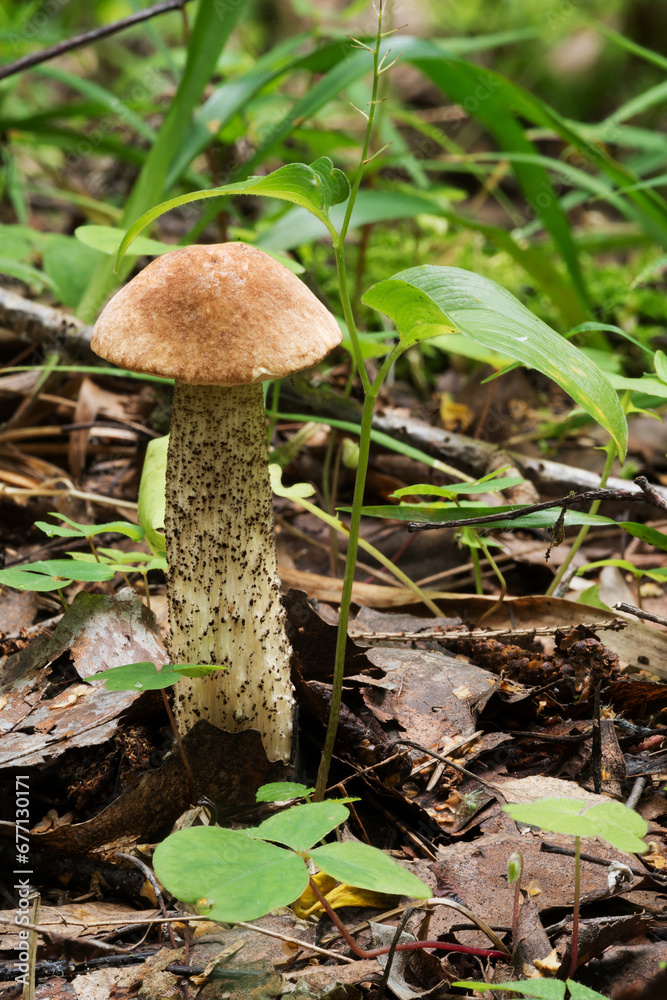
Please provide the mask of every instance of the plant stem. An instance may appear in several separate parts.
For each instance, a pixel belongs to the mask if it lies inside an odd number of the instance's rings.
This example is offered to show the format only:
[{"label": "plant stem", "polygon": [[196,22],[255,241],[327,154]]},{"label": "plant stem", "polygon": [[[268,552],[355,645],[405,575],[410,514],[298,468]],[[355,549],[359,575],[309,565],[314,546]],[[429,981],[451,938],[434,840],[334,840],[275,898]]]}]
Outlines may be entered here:
[{"label": "plant stem", "polygon": [[572,941],[571,946],[571,958],[568,979],[575,975],[578,963],[578,941],[579,921],[580,899],[580,871],[581,867],[580,856],[580,839],[577,835],[575,838],[575,886],[573,916]]},{"label": "plant stem", "polygon": [[160,691],[171,728],[175,738],[186,775],[187,785],[187,797],[189,806],[193,806],[193,777],[186,751],[177,727],[165,689],[163,687]]},{"label": "plant stem", "polygon": [[480,561],[478,551],[474,548],[470,548],[470,557],[473,568],[476,594],[480,596],[483,594],[483,585]]},{"label": "plant stem", "polygon": [[504,958],[508,957],[502,952],[494,949],[482,949],[436,941],[416,941],[382,947],[370,950],[363,950],[357,943],[319,889],[311,877],[309,884],[311,890],[341,934],[347,945],[356,956],[363,959],[372,959],[384,954],[389,954],[392,950],[399,951],[422,950],[426,948],[449,951],[486,957]]},{"label": "plant stem", "polygon": [[375,397],[369,393],[364,400],[357,472],[354,491],[340,609],[334,665],[331,702],[327,730],[315,787],[314,801],[323,801],[335,742],[341,704],[348,622],[358,547],[361,513],[370,448],[370,431]]},{"label": "plant stem", "polygon": [[[352,344],[354,365],[358,371],[364,393],[358,461],[353,500],[339,618],[330,711],[324,745],[316,782],[314,801],[323,801],[335,742],[341,703],[348,621],[358,546],[361,515],[370,448],[370,436],[375,398],[365,366],[351,301],[346,269],[344,244],[357,194],[363,175],[369,150],[377,96],[380,66],[379,54],[382,37],[382,25],[384,0],[380,0],[377,10],[378,22],[373,54],[373,82],[363,149],[352,187],[341,229],[333,240],[340,295],[343,313]],[[395,349],[390,355],[393,359]]]},{"label": "plant stem", "polygon": [[[584,542],[590,529],[590,525],[583,525],[580,529],[577,536],[547,591],[546,596],[552,596],[569,568],[577,552]],[[610,439],[606,446],[606,459],[601,477],[600,488],[605,488],[608,479],[615,460],[617,456],[617,449],[615,443]],[[589,514],[597,514],[601,500],[596,500],[590,506]]]}]

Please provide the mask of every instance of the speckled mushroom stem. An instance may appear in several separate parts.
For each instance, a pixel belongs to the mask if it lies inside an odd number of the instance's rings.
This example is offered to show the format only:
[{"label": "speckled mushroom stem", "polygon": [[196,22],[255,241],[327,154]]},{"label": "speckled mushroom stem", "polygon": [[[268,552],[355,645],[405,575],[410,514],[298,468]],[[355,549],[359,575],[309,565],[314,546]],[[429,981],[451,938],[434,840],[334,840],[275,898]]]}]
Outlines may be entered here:
[{"label": "speckled mushroom stem", "polygon": [[165,527],[169,568],[167,588],[171,634],[169,643],[172,662],[218,664],[228,667],[205,678],[183,678],[176,687],[174,711],[179,729],[185,734],[200,717],[230,732],[258,728],[269,761],[290,759],[293,699],[290,678],[290,646],[286,636],[277,569],[274,523],[268,468],[268,445],[261,383],[229,387],[188,385],[176,382],[167,469]]}]

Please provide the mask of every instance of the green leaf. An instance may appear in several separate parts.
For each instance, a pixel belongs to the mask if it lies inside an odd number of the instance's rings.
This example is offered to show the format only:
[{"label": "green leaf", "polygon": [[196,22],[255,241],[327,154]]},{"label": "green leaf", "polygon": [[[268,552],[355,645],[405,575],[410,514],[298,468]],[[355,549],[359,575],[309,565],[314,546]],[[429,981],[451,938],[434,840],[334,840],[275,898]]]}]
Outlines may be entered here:
[{"label": "green leaf", "polygon": [[667,355],[661,350],[656,350],[654,357],[654,365],[656,373],[661,381],[667,383]]},{"label": "green leaf", "polygon": [[487,481],[481,480],[472,483],[456,484],[449,484],[445,486],[435,486],[431,484],[420,484],[396,490],[390,495],[399,498],[404,496],[427,495],[440,496],[447,499],[460,494],[480,494],[501,491],[522,484],[525,480],[519,477],[504,477],[491,479]]},{"label": "green leaf", "polygon": [[517,993],[523,996],[540,1000],[563,1000],[565,993],[565,983],[557,980],[536,979],[527,981],[519,981],[495,984],[489,984],[484,982],[462,981],[455,982],[450,985],[483,992],[488,990]]},{"label": "green leaf", "polygon": [[333,843],[324,845],[309,852],[310,856],[321,870],[341,882],[369,890],[407,896],[417,898],[431,898],[432,890],[417,877],[380,850],[366,844],[348,841],[344,843]]},{"label": "green leaf", "polygon": [[161,215],[168,211],[194,201],[232,195],[256,195],[287,201],[305,208],[318,218],[334,234],[329,215],[332,206],[345,200],[349,195],[349,184],[343,172],[334,167],[332,161],[326,157],[321,157],[309,166],[301,163],[286,164],[265,177],[257,176],[210,190],[193,192],[168,200],[144,213],[128,230],[121,243],[116,260],[116,267],[135,238],[144,228]]},{"label": "green leaf", "polygon": [[618,568],[630,573],[637,577],[641,577],[645,571],[641,569],[637,569],[633,564],[626,560],[620,559],[604,559],[589,563],[579,568],[578,568],[575,575],[581,576],[585,573],[595,569],[610,566]]},{"label": "green leaf", "polygon": [[173,670],[183,676],[198,678],[208,676],[218,670],[224,670],[229,669],[225,666],[217,664],[173,664]]},{"label": "green leaf", "polygon": [[583,801],[575,799],[557,799],[546,799],[526,804],[509,804],[503,807],[503,811],[507,813],[516,821],[539,827],[547,832],[556,832],[574,836],[596,836],[600,833],[599,825],[594,821],[580,814],[587,804]]},{"label": "green leaf", "polygon": [[0,585],[11,587],[20,591],[45,592],[59,590],[69,585],[72,581],[71,579],[63,580],[55,580],[51,577],[21,569],[9,568],[0,570]]},{"label": "green leaf", "polygon": [[611,844],[621,850],[634,853],[644,853],[649,847],[640,839],[648,833],[648,824],[636,811],[617,801],[611,800],[588,809],[585,814],[586,818],[600,824],[600,835]]},{"label": "green leaf", "polygon": [[157,690],[168,687],[176,683],[180,678],[180,674],[174,672],[172,664],[165,664],[159,672],[154,662],[137,662],[114,667],[84,678],[86,682],[103,681],[108,691],[132,691]]},{"label": "green leaf", "polygon": [[294,806],[266,819],[259,826],[243,831],[246,835],[256,839],[275,841],[288,846],[297,851],[305,852],[348,818],[349,810],[342,804],[334,800]]},{"label": "green leaf", "polygon": [[177,831],[157,846],[153,860],[155,872],[164,886],[180,900],[194,906],[213,920],[226,921],[251,921],[281,906],[291,903],[301,895],[308,883],[308,871],[301,857],[272,844],[253,839],[240,832],[211,827],[201,827]]},{"label": "green leaf", "polygon": [[[86,246],[102,252],[108,255],[115,255],[118,251],[125,231],[113,227],[97,225],[82,225],[75,230],[74,234],[79,241]],[[133,243],[132,253],[138,255],[157,256],[178,248],[174,245],[140,236]]]},{"label": "green leaf", "polygon": [[257,790],[256,797],[256,802],[276,802],[299,798],[309,795],[315,790],[303,784],[292,782],[273,782],[262,786]]},{"label": "green leaf", "polygon": [[632,535],[664,551],[667,551],[667,534],[643,524],[633,522],[624,521],[618,522],[619,526]]},{"label": "green leaf", "polygon": [[[74,580],[84,582],[102,582],[112,579],[115,572],[106,564],[94,562],[90,563],[71,559],[55,559],[25,564],[20,568],[29,576],[41,576],[58,582],[56,588],[47,587],[34,588],[30,589],[57,589],[67,585]],[[12,568],[0,571],[0,583],[7,582],[3,575],[15,571]]]},{"label": "green leaf", "polygon": [[571,1000],[606,1000],[608,999],[598,992],[572,980],[567,980],[567,987],[569,991]]},{"label": "green leaf", "polygon": [[424,265],[403,271],[371,287],[362,298],[363,303],[391,317],[406,345],[454,329],[481,344],[540,371],[555,381],[613,437],[622,458],[627,450],[627,423],[617,396],[608,379],[586,355],[531,313],[513,295],[490,279],[459,268]]},{"label": "green leaf", "polygon": [[56,512],[50,512],[49,516],[55,517],[65,522],[69,527],[61,525],[54,525],[47,522],[38,521],[34,524],[51,537],[82,537],[90,538],[103,533],[117,533],[128,537],[135,541],[141,541],[143,537],[143,531],[140,526],[127,522],[110,522],[99,525],[80,524]]},{"label": "green leaf", "polygon": [[162,557],[166,556],[166,542],[164,534],[165,504],[165,488],[167,457],[169,438],[165,436],[150,441],[147,447],[139,490],[137,513],[141,527],[145,534],[145,540],[155,556]]}]

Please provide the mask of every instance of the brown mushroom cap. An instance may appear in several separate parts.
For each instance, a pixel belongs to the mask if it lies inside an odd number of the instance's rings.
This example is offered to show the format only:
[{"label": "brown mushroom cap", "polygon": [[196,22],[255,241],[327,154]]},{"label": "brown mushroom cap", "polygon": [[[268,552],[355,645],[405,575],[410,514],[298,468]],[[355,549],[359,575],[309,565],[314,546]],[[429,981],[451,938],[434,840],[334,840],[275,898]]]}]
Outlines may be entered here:
[{"label": "brown mushroom cap", "polygon": [[197,245],[170,252],[154,260],[108,302],[94,328],[90,346],[97,354],[123,368],[200,385],[241,385],[282,377],[309,368],[326,356],[341,340],[341,329],[326,308],[291,271],[263,252],[239,242],[210,245]]}]

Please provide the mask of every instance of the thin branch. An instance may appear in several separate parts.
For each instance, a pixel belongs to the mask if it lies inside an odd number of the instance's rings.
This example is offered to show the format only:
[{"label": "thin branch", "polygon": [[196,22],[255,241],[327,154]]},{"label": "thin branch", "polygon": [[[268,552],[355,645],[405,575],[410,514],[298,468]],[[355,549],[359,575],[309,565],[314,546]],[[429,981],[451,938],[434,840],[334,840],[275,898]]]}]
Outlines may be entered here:
[{"label": "thin branch", "polygon": [[434,523],[408,522],[408,530],[412,532],[445,528],[461,527],[478,524],[486,524],[500,521],[515,520],[530,514],[550,509],[566,510],[572,507],[604,501],[627,502],[643,502],[663,510],[667,509],[667,503],[650,485],[644,477],[637,477],[635,482],[640,488],[638,492],[616,489],[595,489],[567,497],[478,517],[457,519]]},{"label": "thin branch", "polygon": [[181,9],[191,0],[164,0],[164,1],[127,17],[80,34],[50,47],[23,57],[0,68],[0,80],[4,79],[61,55],[97,41],[163,13]]},{"label": "thin branch", "polygon": [[632,615],[638,618],[652,622],[663,626],[667,626],[667,618],[663,616],[641,609],[627,603],[619,602],[614,606],[616,610],[626,614]]}]

